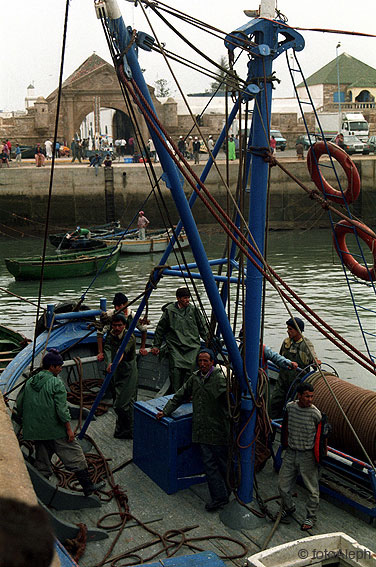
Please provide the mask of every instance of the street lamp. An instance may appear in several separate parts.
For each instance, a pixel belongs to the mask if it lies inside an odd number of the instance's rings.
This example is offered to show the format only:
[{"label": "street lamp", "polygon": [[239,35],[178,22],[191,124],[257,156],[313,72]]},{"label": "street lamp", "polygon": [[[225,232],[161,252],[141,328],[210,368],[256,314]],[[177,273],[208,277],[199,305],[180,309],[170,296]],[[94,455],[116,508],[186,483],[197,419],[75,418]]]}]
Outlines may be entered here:
[{"label": "street lamp", "polygon": [[339,63],[338,54],[338,48],[341,47],[341,43],[339,41],[336,47],[336,57],[337,73],[338,93],[338,132],[342,131],[341,130],[342,117],[341,114],[341,102],[340,81]]}]

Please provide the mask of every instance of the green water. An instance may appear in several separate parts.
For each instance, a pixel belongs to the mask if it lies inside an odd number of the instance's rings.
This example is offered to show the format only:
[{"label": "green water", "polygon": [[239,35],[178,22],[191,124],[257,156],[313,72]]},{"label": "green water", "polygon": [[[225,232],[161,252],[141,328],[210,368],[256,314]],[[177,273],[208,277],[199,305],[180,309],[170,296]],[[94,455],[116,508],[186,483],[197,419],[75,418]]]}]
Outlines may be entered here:
[{"label": "green water", "polygon": [[[360,334],[347,288],[344,284],[343,270],[332,247],[330,232],[323,230],[305,231],[288,231],[272,232],[269,237],[269,263],[304,300],[324,319],[356,347],[365,352],[363,340]],[[159,264],[160,254],[137,256],[121,256],[116,272],[99,276],[85,298],[85,303],[94,308],[99,307],[99,297],[106,297],[110,304],[116,291],[124,291],[131,299],[143,291],[151,270]],[[376,378],[350,360],[311,325],[307,323],[305,334],[314,344],[319,358],[335,367],[342,378],[347,378],[365,387],[376,390]],[[34,307],[0,291],[2,323],[20,331],[31,337],[36,311]],[[265,343],[277,350],[286,334],[285,322],[289,317],[276,292],[268,284],[266,306]],[[43,286],[42,305],[63,301],[76,301],[86,290],[92,278],[73,278],[69,280],[46,281]],[[169,301],[173,301],[175,289],[183,284],[175,278],[163,277],[149,303],[149,316],[153,329],[159,320],[162,305]],[[0,241],[1,257],[38,255],[42,249],[42,239],[27,237],[18,240],[2,237]],[[0,286],[11,292],[37,302],[39,282],[16,282],[0,262]],[[224,240],[222,233],[201,234],[210,259],[222,255]],[[354,289],[357,301],[363,308],[370,309],[375,305],[373,290],[364,285],[357,284]],[[368,332],[374,332],[375,326],[373,313],[362,308],[362,320]],[[204,305],[208,305],[202,283],[196,280]],[[371,353],[375,352],[375,339],[371,337]],[[188,262],[194,259],[189,249],[186,254]],[[177,264],[176,258],[170,256],[169,265]]]}]

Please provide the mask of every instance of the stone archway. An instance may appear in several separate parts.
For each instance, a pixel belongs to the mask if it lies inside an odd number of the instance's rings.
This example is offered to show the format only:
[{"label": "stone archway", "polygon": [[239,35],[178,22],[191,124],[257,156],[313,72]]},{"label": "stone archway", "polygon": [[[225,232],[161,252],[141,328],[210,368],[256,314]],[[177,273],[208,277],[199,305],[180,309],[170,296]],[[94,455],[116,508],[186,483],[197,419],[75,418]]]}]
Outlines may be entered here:
[{"label": "stone archway", "polygon": [[[95,96],[101,108],[111,108],[127,117],[127,130],[132,134],[130,125],[132,124],[114,68],[94,53],[69,77],[63,82],[61,105],[59,137],[69,143],[77,132],[84,118],[94,110]],[[145,140],[149,137],[145,122],[134,106],[135,115],[139,121],[139,127]],[[47,97],[48,109],[56,108],[57,89]],[[154,95],[153,89],[149,89],[155,106],[159,110],[161,105]]]}]

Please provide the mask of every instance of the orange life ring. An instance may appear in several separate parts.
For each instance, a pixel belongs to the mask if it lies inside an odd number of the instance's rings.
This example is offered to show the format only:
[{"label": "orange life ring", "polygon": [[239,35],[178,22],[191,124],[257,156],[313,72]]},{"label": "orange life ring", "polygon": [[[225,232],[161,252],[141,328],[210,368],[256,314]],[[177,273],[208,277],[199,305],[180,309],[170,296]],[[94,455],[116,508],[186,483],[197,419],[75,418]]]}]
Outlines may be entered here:
[{"label": "orange life ring", "polygon": [[[359,173],[354,163],[346,152],[334,143],[329,142],[319,141],[314,144],[309,150],[307,154],[307,166],[313,181],[319,190],[323,192],[329,200],[343,204],[344,199],[349,204],[356,200],[359,196],[361,184]],[[330,185],[320,171],[319,164],[319,160],[322,155],[328,153],[338,161],[342,167],[346,175],[348,184],[346,189],[343,193]]]},{"label": "orange life ring", "polygon": [[[367,267],[360,264],[350,253],[346,244],[346,236],[349,232],[354,234],[354,227],[349,221],[343,220],[336,225],[333,236],[333,242],[337,253],[351,273],[363,280],[368,281],[376,281],[376,234],[361,223],[357,222],[356,224],[357,234],[360,239],[363,240],[371,251],[373,256],[374,262],[372,267]],[[373,234],[372,236],[363,230],[365,228]]]}]

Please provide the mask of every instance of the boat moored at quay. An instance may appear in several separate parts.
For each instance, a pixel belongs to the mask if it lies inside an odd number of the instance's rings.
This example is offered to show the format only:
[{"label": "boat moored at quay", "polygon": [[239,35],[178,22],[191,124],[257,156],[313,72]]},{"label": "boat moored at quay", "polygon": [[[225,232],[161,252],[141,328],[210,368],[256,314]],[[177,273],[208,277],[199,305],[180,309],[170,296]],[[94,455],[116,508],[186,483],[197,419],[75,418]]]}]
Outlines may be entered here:
[{"label": "boat moored at quay", "polygon": [[[108,373],[98,365],[95,320],[106,307],[54,315],[53,306],[47,310],[47,330],[17,356],[1,376],[1,390],[5,395],[22,382],[29,365],[38,365],[45,348],[58,348],[65,360],[62,376],[72,400],[82,399],[83,388],[89,387],[91,398],[78,413],[78,438],[89,442],[106,464],[99,474],[109,480],[101,498],[68,495],[69,479],[59,487],[38,477],[30,458],[25,458],[35,488],[53,512],[57,532],[72,539],[74,528],[63,523],[82,521],[88,526],[86,551],[78,560],[80,565],[137,564],[159,560],[168,565],[172,554],[177,553],[176,564],[191,564],[200,559],[205,565],[244,564],[244,558],[275,544],[286,544],[300,539],[306,494],[299,486],[295,512],[289,525],[282,524],[277,491],[277,458],[271,459],[262,467],[256,458],[256,441],[269,450],[269,440],[261,437],[261,429],[277,434],[273,452],[277,453],[280,421],[276,419],[270,427],[265,400],[265,373],[260,370],[260,346],[268,339],[263,337],[263,293],[273,288],[286,306],[286,319],[297,314],[323,334],[353,365],[360,364],[372,377],[376,376],[372,347],[367,341],[371,317],[366,318],[355,297],[360,285],[374,294],[374,269],[366,254],[345,247],[339,237],[351,238],[353,234],[373,250],[376,235],[352,216],[348,205],[356,200],[360,190],[353,165],[335,150],[335,156],[348,174],[348,188],[328,187],[320,167],[320,156],[328,154],[331,167],[335,167],[330,145],[323,147],[312,143],[309,162],[317,189],[309,194],[328,211],[333,223],[334,246],[344,267],[345,284],[354,298],[354,313],[366,344],[364,351],[357,350],[296,293],[268,263],[265,252],[268,171],[271,166],[283,167],[269,149],[273,60],[291,49],[299,71],[299,80],[304,80],[296,55],[305,47],[302,35],[275,16],[275,1],[263,1],[258,16],[223,37],[232,63],[236,50],[244,51],[249,59],[246,78],[237,77],[233,86],[235,102],[226,119],[226,123],[199,178],[175,145],[157,116],[137,58],[139,48],[149,52],[158,41],[155,36],[127,29],[115,0],[100,0],[94,4],[106,34],[120,81],[147,124],[181,220],[173,230],[172,238],[136,303],[136,312]],[[106,410],[106,391],[113,373],[162,275],[184,277],[198,304],[195,282],[201,280],[212,310],[208,317],[211,331],[207,341],[226,373],[233,431],[229,462],[229,482],[234,495],[220,513],[208,514],[203,505],[209,498],[202,465],[190,441],[191,407],[188,403],[170,418],[154,419],[166,402],[163,370],[151,353],[139,360],[140,379],[144,380],[148,372],[157,378],[151,394],[141,392],[135,407],[134,442],[114,439],[108,432],[113,430],[114,413]],[[327,414],[333,428],[328,456],[324,460],[321,489],[328,499],[322,498],[318,522],[309,533],[316,536],[344,530],[366,548],[372,549],[375,528],[351,514],[344,506],[372,520],[376,516],[373,420],[376,392],[351,388],[323,363],[315,359],[315,369],[303,368],[298,381],[313,381],[318,395],[317,405]],[[240,179],[237,197],[228,194],[229,208],[225,211],[206,190],[205,181],[236,117],[247,121],[253,104],[251,134],[239,156]],[[209,260],[194,221],[194,202],[198,197],[219,224],[226,239],[226,257]],[[180,255],[179,236],[184,226],[195,261],[187,263],[183,253],[174,267],[166,264],[173,248]],[[287,548],[285,565],[304,564],[304,540]],[[330,546],[356,545],[337,534]],[[104,515],[112,514],[112,520],[99,520],[99,532],[96,527],[99,504]],[[182,176],[193,191],[188,203],[183,189]],[[115,495],[117,499],[115,507],[107,500]],[[237,337],[242,327],[242,349]],[[158,12],[159,6],[148,4],[148,8]],[[355,425],[358,415],[366,424]],[[95,387],[84,383],[96,379]],[[233,70],[226,76],[235,81]],[[319,546],[331,540],[321,538]],[[227,191],[226,179],[220,178]],[[106,468],[110,459],[112,472]],[[295,386],[289,394],[295,397]],[[144,11],[144,1],[138,7]]]}]

